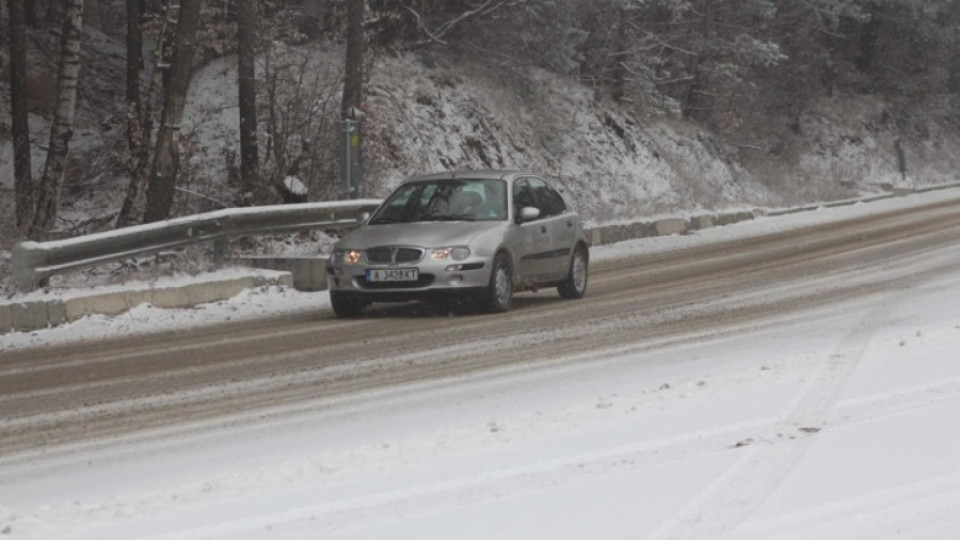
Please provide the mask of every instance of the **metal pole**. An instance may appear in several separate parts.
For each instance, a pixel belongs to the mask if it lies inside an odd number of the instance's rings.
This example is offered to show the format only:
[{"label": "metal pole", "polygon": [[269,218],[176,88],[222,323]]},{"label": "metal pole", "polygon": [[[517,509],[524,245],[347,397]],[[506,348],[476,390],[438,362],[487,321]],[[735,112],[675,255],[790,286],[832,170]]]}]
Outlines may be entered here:
[{"label": "metal pole", "polygon": [[356,119],[344,119],[341,123],[340,156],[341,198],[348,199],[355,199],[359,197],[362,174],[361,157],[361,122]]}]

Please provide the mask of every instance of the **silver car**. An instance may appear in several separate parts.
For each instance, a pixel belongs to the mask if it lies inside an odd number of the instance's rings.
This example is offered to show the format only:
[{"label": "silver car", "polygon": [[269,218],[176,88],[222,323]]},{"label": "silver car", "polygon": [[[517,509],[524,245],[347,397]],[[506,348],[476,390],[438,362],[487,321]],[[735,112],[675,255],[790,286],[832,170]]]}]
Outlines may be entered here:
[{"label": "silver car", "polygon": [[336,244],[327,270],[332,308],[341,317],[361,315],[368,304],[419,299],[446,300],[456,296],[476,299],[486,311],[501,312],[511,309],[514,292],[556,286],[562,298],[581,298],[586,291],[589,256],[588,244],[578,216],[559,193],[542,178],[528,172],[491,170],[433,174],[411,178],[394,191],[361,227],[348,233]]}]

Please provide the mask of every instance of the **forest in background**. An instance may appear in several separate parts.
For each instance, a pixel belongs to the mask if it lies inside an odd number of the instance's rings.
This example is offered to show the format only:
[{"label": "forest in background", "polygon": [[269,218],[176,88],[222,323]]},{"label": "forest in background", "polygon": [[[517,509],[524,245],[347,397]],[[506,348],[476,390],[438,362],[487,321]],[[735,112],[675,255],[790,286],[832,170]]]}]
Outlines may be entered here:
[{"label": "forest in background", "polygon": [[[960,1],[942,0],[365,0],[298,1],[229,0],[3,0],[0,138],[12,141],[14,177],[13,209],[3,217],[14,236],[44,238],[71,228],[57,218],[64,199],[104,187],[102,178],[123,179],[105,189],[124,191],[84,232],[165,218],[194,207],[175,203],[180,198],[197,197],[186,164],[192,143],[179,135],[190,79],[198,68],[225,57],[237,56],[236,104],[239,110],[239,148],[223,156],[229,173],[216,200],[230,206],[301,200],[302,194],[286,180],[297,177],[314,201],[337,197],[337,128],[342,117],[359,116],[370,126],[368,142],[376,144],[375,115],[368,114],[365,83],[376,75],[377,59],[409,54],[469,59],[506,74],[521,88],[526,77],[545,71],[590,90],[596,102],[610,103],[637,122],[664,116],[694,123],[729,143],[759,149],[776,159],[776,141],[803,134],[803,116],[825,96],[871,96],[885,104],[877,129],[893,135],[897,147],[930,138],[930,110],[939,124],[960,131],[960,108],[954,100],[960,87]],[[78,151],[77,124],[94,125],[107,134],[95,147]],[[335,50],[342,60],[323,66],[312,65],[302,50]]]}]

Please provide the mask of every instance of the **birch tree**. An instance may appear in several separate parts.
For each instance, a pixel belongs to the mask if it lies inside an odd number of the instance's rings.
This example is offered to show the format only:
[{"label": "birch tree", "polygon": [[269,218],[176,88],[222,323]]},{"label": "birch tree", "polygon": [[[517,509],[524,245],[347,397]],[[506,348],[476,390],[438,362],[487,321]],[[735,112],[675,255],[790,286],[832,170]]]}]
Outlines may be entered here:
[{"label": "birch tree", "polygon": [[55,225],[61,190],[69,155],[69,143],[72,137],[80,62],[80,52],[83,9],[83,0],[66,0],[61,38],[60,55],[57,80],[56,104],[50,138],[47,157],[41,182],[36,212],[30,234],[32,238],[49,233]]}]

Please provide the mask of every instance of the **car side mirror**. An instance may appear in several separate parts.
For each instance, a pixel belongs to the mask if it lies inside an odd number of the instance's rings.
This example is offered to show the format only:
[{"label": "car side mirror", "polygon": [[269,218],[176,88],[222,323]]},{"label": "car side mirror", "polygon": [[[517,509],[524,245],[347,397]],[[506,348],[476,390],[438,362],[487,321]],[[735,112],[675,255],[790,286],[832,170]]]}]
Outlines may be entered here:
[{"label": "car side mirror", "polygon": [[524,207],[520,210],[519,217],[519,223],[521,223],[535,220],[539,217],[541,213],[539,209],[534,207]]},{"label": "car side mirror", "polygon": [[366,211],[361,211],[356,214],[356,219],[359,225],[364,225],[369,220],[371,216],[370,212]]}]

